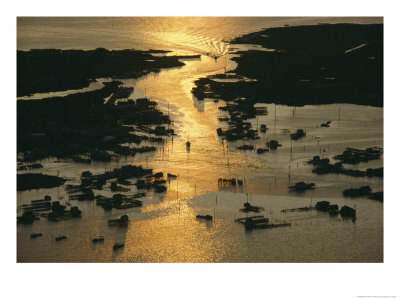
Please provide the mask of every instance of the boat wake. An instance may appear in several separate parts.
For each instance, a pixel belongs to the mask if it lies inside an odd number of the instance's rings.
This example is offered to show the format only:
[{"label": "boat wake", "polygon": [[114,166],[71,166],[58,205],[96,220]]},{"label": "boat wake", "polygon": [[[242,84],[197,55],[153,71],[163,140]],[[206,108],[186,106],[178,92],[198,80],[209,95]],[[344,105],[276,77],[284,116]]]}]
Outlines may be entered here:
[{"label": "boat wake", "polygon": [[182,51],[187,52],[187,51],[209,56],[216,59],[228,53],[230,47],[229,43],[219,40],[215,38],[207,37],[200,35],[191,35],[183,33],[162,32],[158,32],[153,34],[156,36],[154,37],[158,39],[158,43],[162,44],[165,47],[178,52]]}]

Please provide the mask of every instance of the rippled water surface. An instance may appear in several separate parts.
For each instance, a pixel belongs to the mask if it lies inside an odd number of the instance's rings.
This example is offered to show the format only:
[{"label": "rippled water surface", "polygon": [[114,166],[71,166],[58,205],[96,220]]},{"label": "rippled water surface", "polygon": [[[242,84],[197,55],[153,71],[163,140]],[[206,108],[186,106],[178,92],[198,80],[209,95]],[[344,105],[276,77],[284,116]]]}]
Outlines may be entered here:
[{"label": "rippled water surface", "polygon": [[[201,59],[184,60],[185,67],[169,69],[137,79],[123,79],[124,84],[135,88],[131,98],[146,96],[156,100],[160,109],[171,116],[177,136],[158,147],[157,152],[123,158],[118,162],[85,165],[69,163],[50,158],[42,163],[45,167],[37,172],[78,178],[81,172],[90,169],[95,175],[127,163],[132,163],[179,176],[167,184],[168,190],[165,194],[149,194],[143,201],[143,207],[119,211],[105,212],[91,202],[71,202],[83,211],[82,218],[55,223],[42,219],[32,225],[17,225],[18,261],[212,262],[349,261],[383,261],[383,204],[366,198],[349,199],[341,197],[342,189],[370,185],[374,192],[383,190],[383,180],[375,178],[357,178],[340,175],[316,176],[305,161],[316,155],[331,158],[348,147],[363,148],[376,146],[383,147],[383,109],[351,104],[292,107],[270,104],[259,104],[268,108],[268,115],[251,120],[253,127],[264,123],[271,129],[266,133],[259,133],[261,138],[251,143],[263,148],[268,140],[277,139],[283,146],[276,151],[259,155],[251,151],[240,151],[235,148],[242,145],[242,141],[223,143],[216,134],[216,128],[223,126],[216,117],[222,115],[218,108],[223,102],[210,99],[199,101],[191,95],[194,79],[235,69],[228,41],[235,36],[263,28],[292,24],[315,24],[326,20],[319,18],[122,18],[55,18],[19,18],[18,23],[18,49],[44,48],[92,49],[98,47],[114,49],[126,48],[171,50],[177,53],[200,53]],[[245,231],[242,224],[234,222],[235,218],[247,216],[238,210],[248,198],[251,203],[265,207],[264,215],[274,221],[289,221],[293,226],[266,230]],[[306,206],[322,199],[340,205],[356,206],[358,219],[354,222],[316,212],[308,212],[284,214],[280,209]],[[63,187],[18,192],[18,205],[50,195],[53,200],[67,201],[68,197]],[[316,190],[298,194],[288,192],[288,185],[298,181],[316,182]],[[231,189],[218,187],[217,180],[221,177],[236,177],[244,179],[244,187]],[[108,227],[107,220],[127,213],[132,221],[127,228]],[[302,127],[308,134],[305,138],[291,143],[287,130],[295,130]],[[362,169],[379,167],[384,164],[383,159],[348,167]],[[214,221],[201,221],[194,218],[198,214],[214,215]],[[99,235],[105,235],[105,243],[92,245],[90,239]],[[125,248],[112,252],[114,242],[125,242]],[[32,232],[41,232],[45,235],[32,241],[29,237]],[[53,236],[67,235],[69,239],[53,243]],[[320,123],[331,120],[331,128],[320,128]],[[369,23],[382,20],[364,18],[355,21]],[[184,145],[188,139],[192,143],[189,152]],[[111,195],[111,191],[106,188],[100,194]],[[331,22],[340,22],[344,19],[330,19]],[[212,55],[221,55],[216,61]]]}]

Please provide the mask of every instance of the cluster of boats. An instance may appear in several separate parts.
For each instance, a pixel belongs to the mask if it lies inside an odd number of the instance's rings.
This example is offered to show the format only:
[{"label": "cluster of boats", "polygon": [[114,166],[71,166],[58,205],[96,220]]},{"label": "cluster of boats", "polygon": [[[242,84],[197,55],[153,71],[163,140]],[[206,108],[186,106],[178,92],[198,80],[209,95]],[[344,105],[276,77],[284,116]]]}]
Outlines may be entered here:
[{"label": "cluster of boats", "polygon": [[335,174],[341,174],[356,177],[378,177],[383,178],[383,167],[377,168],[369,168],[365,170],[352,169],[348,169],[344,168],[342,162],[338,162],[331,164],[329,159],[327,158],[322,159],[318,156],[314,156],[311,160],[307,161],[307,163],[314,165],[313,173],[320,175],[332,173]]},{"label": "cluster of boats", "polygon": [[[136,185],[138,189],[145,188],[154,188],[155,192],[166,191],[166,186],[161,185],[166,183],[162,172],[152,174],[151,170],[145,170],[140,167],[130,166],[125,166],[118,169],[98,175],[94,175],[89,171],[82,172],[81,177],[81,183],[78,185],[68,185],[66,188],[69,194],[69,200],[77,200],[81,201],[88,200],[92,201],[96,199],[96,204],[102,206],[106,211],[113,208],[122,209],[142,206],[142,201],[136,199],[146,195],[146,193],[139,192],[131,196],[127,196],[120,193],[115,194],[111,197],[107,197],[100,195],[95,196],[92,189],[102,189],[108,179],[116,179],[116,181],[112,181],[110,188],[111,192],[124,192],[130,189],[119,186],[119,184],[128,185],[132,183],[125,178],[145,176],[144,175],[149,174],[144,181],[138,180]],[[45,196],[44,199],[36,200],[32,200],[30,204],[19,205],[18,210],[23,212],[22,215],[17,217],[17,224],[30,224],[39,219],[39,215],[44,216],[50,221],[58,221],[78,217],[80,217],[82,213],[77,206],[73,206],[68,209],[66,207],[71,205],[68,201],[64,206],[58,201],[51,201],[51,196]],[[128,215],[122,215],[119,219],[108,220],[109,226],[127,227],[130,222]],[[99,236],[90,240],[93,244],[104,242],[104,236]],[[116,250],[124,247],[124,243],[115,243],[112,250]],[[55,242],[67,239],[66,235],[54,237]],[[33,239],[43,236],[43,233],[32,233],[30,237]],[[169,174],[167,176],[168,180],[176,179],[177,175]],[[206,215],[198,217],[209,220],[211,216]]]},{"label": "cluster of boats", "polygon": [[46,218],[50,221],[57,221],[80,217],[82,212],[77,206],[72,206],[68,211],[66,205],[61,205],[59,201],[55,201],[51,202],[51,197],[46,195],[44,199],[36,200],[32,200],[30,204],[19,205],[18,210],[23,211],[22,215],[17,217],[17,223],[22,224],[30,224],[34,221],[39,219],[39,215]]},{"label": "cluster of boats", "polygon": [[334,159],[339,160],[343,163],[350,164],[357,164],[361,162],[367,162],[371,160],[375,160],[380,159],[382,150],[381,148],[374,147],[372,148],[368,148],[364,150],[356,149],[352,148],[348,148],[341,154],[334,156]]},{"label": "cluster of boats", "polygon": [[301,212],[315,210],[323,212],[327,212],[331,215],[336,215],[340,214],[341,216],[345,218],[347,217],[355,219],[356,215],[356,210],[348,206],[343,206],[339,211],[339,206],[336,204],[332,204],[328,201],[319,201],[313,206],[302,207],[298,208],[286,209],[281,210],[281,212],[285,213],[294,212]]},{"label": "cluster of boats", "polygon": [[132,196],[128,196],[121,194],[114,194],[113,197],[107,197],[100,195],[96,196],[96,205],[97,205],[101,206],[104,210],[111,210],[114,208],[119,209],[123,209],[135,207],[141,207],[142,205],[142,201],[138,200],[137,199],[137,198],[142,197],[146,195],[146,193],[138,193]]}]

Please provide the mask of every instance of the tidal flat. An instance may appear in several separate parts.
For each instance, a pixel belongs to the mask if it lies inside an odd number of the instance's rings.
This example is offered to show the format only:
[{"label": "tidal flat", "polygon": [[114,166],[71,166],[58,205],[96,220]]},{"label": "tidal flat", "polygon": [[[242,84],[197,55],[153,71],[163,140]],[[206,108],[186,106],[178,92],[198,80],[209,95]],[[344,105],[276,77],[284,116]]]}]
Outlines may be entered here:
[{"label": "tidal flat", "polygon": [[[163,50],[44,50],[18,51],[18,97],[49,92],[48,98],[17,101],[17,124],[18,178],[35,174],[57,176],[61,185],[54,187],[39,185],[21,189],[17,193],[18,216],[33,209],[33,221],[17,225],[17,262],[383,262],[383,25],[324,24],[310,26],[289,26],[262,30],[230,39],[229,51],[199,53],[195,51],[179,54]],[[291,224],[281,228],[246,228],[236,220],[260,215],[271,224]],[[355,209],[356,218],[315,209],[317,202]],[[344,190],[352,189],[358,191],[367,185],[369,191],[357,197],[345,197]],[[78,92],[94,80],[103,82],[99,89]],[[77,90],[62,97],[51,97],[50,92]],[[258,212],[243,210],[244,202],[263,209]],[[116,222],[122,226],[110,226],[110,220],[120,220],[125,214],[129,220]],[[70,218],[75,206],[82,212],[78,217]],[[301,211],[287,211],[303,207],[311,209]],[[99,236],[105,238],[99,243],[92,243]],[[43,234],[31,239],[33,233]],[[30,168],[34,163],[43,167]],[[291,188],[309,186],[314,188]]]}]

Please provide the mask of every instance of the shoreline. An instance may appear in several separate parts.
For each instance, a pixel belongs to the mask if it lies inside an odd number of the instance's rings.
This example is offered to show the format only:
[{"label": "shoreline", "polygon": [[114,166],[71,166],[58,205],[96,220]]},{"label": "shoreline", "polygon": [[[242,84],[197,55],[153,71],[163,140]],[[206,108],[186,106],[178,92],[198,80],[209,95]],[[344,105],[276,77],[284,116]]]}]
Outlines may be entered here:
[{"label": "shoreline", "polygon": [[155,72],[159,72],[162,68],[181,67],[186,65],[179,59],[198,58],[198,55],[185,55],[181,56],[177,55],[170,56],[166,55],[158,56],[152,54],[165,54],[169,51],[161,50],[152,50],[142,51],[126,49],[124,50],[109,50],[102,48],[87,51],[81,50],[41,49],[35,49],[28,51],[17,50],[17,97],[29,96],[35,93],[61,92],[68,90],[73,90],[87,88],[90,83],[100,78],[137,78]]}]

